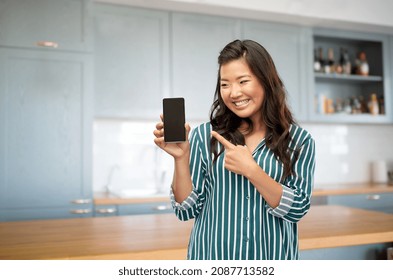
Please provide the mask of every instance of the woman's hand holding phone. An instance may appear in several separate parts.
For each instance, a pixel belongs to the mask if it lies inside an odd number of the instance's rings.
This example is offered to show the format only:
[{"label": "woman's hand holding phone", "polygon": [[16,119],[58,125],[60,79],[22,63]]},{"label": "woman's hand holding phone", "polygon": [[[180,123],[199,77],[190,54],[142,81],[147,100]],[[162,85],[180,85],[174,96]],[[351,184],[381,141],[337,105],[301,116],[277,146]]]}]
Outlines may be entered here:
[{"label": "woman's hand holding phone", "polygon": [[161,113],[160,117],[162,121],[156,124],[156,128],[153,132],[156,138],[154,140],[155,144],[170,155],[176,160],[187,159],[188,161],[189,157],[190,145],[189,146],[188,136],[191,129],[188,123],[185,123],[186,137],[186,141],[182,142],[175,143],[165,142],[164,137],[164,123],[163,116]]}]

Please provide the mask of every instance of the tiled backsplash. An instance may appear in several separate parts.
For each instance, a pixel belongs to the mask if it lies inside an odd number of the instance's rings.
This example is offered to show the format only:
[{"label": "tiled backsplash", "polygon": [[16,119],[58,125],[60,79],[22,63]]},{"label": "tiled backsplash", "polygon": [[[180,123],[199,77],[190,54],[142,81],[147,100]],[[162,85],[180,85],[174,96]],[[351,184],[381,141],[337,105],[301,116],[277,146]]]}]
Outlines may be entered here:
[{"label": "tiled backsplash", "polygon": [[[97,192],[104,191],[108,188],[114,192],[136,196],[141,195],[168,194],[173,172],[173,161],[171,157],[156,147],[153,141],[154,137],[153,132],[155,126],[154,122],[112,120],[98,119],[94,124],[93,171],[93,189]],[[311,133],[316,142],[316,162],[315,185],[342,183],[370,182],[371,162],[379,160],[393,162],[393,125],[351,125],[311,124],[300,124]],[[191,127],[198,125],[191,123]]]},{"label": "tiled backsplash", "polygon": [[385,161],[390,165],[393,161],[393,147],[392,143],[393,137],[393,126],[389,125],[351,125],[306,124],[301,125],[310,132],[316,141],[316,160],[315,183],[317,185],[340,183],[358,183],[371,181],[371,164],[376,161]]}]

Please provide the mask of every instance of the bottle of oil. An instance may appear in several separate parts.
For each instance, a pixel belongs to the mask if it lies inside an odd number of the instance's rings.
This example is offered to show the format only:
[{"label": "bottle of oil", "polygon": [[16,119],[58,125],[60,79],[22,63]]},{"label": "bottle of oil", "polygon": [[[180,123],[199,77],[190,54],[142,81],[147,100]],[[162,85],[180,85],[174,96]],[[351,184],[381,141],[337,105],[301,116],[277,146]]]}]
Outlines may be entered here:
[{"label": "bottle of oil", "polygon": [[368,104],[370,114],[374,115],[378,115],[379,113],[379,104],[378,102],[376,93],[372,93],[370,97],[370,100]]}]

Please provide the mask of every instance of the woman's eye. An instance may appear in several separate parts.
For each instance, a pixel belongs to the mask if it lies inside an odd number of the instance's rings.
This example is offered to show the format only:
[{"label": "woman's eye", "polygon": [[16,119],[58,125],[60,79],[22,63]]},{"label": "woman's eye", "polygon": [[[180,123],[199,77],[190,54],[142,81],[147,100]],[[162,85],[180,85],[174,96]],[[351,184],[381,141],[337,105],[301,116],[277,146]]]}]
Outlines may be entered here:
[{"label": "woman's eye", "polygon": [[244,84],[250,81],[248,80],[243,80],[239,82],[241,83],[239,84]]},{"label": "woman's eye", "polygon": [[223,88],[228,87],[228,84],[221,84],[222,89]]}]

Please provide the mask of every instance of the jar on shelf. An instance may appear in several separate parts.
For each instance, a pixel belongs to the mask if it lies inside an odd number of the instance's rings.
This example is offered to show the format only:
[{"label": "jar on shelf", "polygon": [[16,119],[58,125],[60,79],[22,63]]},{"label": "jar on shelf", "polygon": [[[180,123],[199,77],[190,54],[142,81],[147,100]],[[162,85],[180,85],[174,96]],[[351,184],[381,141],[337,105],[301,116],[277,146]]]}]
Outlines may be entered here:
[{"label": "jar on shelf", "polygon": [[355,74],[364,76],[368,76],[369,74],[369,65],[367,61],[366,53],[364,51],[360,51],[355,62]]}]

